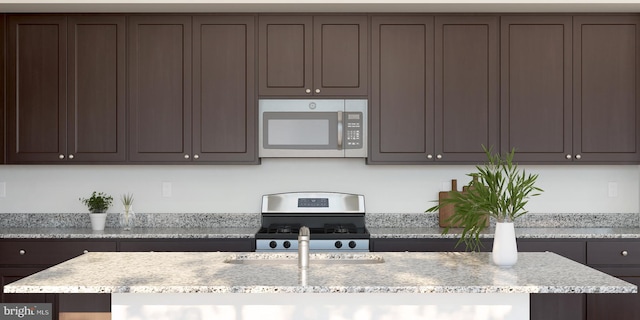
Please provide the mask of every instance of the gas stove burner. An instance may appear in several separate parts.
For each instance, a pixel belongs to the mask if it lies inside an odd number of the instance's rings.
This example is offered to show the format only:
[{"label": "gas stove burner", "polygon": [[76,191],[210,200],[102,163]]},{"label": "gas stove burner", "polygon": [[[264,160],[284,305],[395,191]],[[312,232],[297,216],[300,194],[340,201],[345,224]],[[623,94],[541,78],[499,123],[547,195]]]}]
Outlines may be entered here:
[{"label": "gas stove burner", "polygon": [[298,233],[300,228],[300,224],[271,224],[267,229],[267,233],[272,234],[288,234],[293,233],[297,234]]},{"label": "gas stove burner", "polygon": [[345,224],[347,225],[339,224],[325,224],[324,229],[324,233],[327,234],[339,234],[356,233],[357,229],[354,224]]}]

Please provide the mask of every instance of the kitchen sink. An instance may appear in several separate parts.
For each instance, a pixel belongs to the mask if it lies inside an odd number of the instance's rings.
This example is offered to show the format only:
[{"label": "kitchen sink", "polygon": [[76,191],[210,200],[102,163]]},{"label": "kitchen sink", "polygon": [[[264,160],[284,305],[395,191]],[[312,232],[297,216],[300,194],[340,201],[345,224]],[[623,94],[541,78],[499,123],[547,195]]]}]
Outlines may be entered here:
[{"label": "kitchen sink", "polygon": [[[311,253],[309,256],[309,265],[329,265],[352,264],[375,264],[384,263],[383,257],[379,255],[368,253]],[[298,253],[243,253],[241,254],[234,254],[225,259],[224,262],[231,264],[254,265],[269,265],[298,264]]]}]

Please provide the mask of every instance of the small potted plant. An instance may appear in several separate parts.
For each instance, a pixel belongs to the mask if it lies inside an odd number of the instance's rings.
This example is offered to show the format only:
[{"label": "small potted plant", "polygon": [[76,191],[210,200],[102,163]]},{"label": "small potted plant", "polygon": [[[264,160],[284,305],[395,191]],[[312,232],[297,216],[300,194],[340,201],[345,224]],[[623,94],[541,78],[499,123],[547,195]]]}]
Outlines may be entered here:
[{"label": "small potted plant", "polygon": [[124,231],[131,230],[134,225],[135,215],[132,207],[133,201],[133,194],[129,193],[121,195],[121,201],[123,205],[123,211],[120,213],[119,222]]},{"label": "small potted plant", "polygon": [[[486,227],[487,215],[495,219],[496,223],[492,256],[493,262],[497,265],[506,267],[514,265],[517,261],[517,247],[513,221],[527,212],[524,208],[530,197],[539,195],[543,190],[535,186],[538,175],[534,174],[527,175],[524,170],[519,170],[513,160],[515,149],[503,155],[493,154],[491,150],[482,145],[489,162],[482,166],[476,166],[478,172],[467,174],[473,178],[467,192],[452,192],[449,198],[444,199],[437,205],[427,210],[427,212],[434,212],[446,205],[454,205],[454,212],[448,220],[451,225],[459,225],[463,228],[461,238],[457,244],[464,242],[470,250],[476,251],[481,245],[479,235]],[[450,226],[443,230],[445,234],[449,232]]]},{"label": "small potted plant", "polygon": [[102,192],[93,191],[91,197],[87,198],[80,198],[79,200],[87,206],[90,214],[92,229],[98,231],[104,230],[107,214],[106,212],[110,207],[113,201],[112,197]]}]

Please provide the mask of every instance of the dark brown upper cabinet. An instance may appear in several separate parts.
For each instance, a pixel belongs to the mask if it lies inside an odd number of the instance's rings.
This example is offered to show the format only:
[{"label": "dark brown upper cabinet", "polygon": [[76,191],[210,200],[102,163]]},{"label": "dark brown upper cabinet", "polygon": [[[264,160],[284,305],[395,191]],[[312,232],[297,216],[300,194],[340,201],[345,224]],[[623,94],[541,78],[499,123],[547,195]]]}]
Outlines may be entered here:
[{"label": "dark brown upper cabinet", "polygon": [[427,16],[373,16],[372,21],[372,81],[371,110],[372,136],[368,163],[405,163],[409,164],[476,162],[485,158],[481,145],[490,146],[498,144],[498,69],[498,19],[494,17],[475,16],[459,17],[440,16],[435,18]]},{"label": "dark brown upper cabinet", "polygon": [[128,25],[129,131],[129,160],[134,161],[190,161],[192,156],[191,139],[192,114],[191,109],[191,73],[192,67],[191,16],[130,16]]},{"label": "dark brown upper cabinet", "polygon": [[255,89],[255,16],[195,16],[193,27],[193,131],[192,148],[194,157],[204,161],[243,163],[257,163],[257,107]]},{"label": "dark brown upper cabinet", "polygon": [[574,161],[585,162],[622,162],[637,163],[640,159],[640,103],[640,41],[639,16],[575,16],[573,20],[573,82],[573,153],[566,153],[573,157]]},{"label": "dark brown upper cabinet", "polygon": [[18,15],[9,17],[8,124],[8,163],[86,163],[124,161],[126,157],[125,150],[124,83],[125,57],[124,37],[125,19],[120,16],[57,16]]},{"label": "dark brown upper cabinet", "polygon": [[313,95],[332,96],[367,96],[367,16],[259,16],[259,94],[265,96],[309,96]]},{"label": "dark brown upper cabinet", "polygon": [[638,73],[638,16],[507,16],[502,18],[502,56],[501,99],[502,151],[516,150],[516,160],[525,162],[574,163],[633,163],[639,160],[638,144],[640,140],[640,116],[638,110],[638,87],[640,80]]},{"label": "dark brown upper cabinet", "polygon": [[144,162],[209,163],[214,162],[257,163],[255,122],[256,112],[254,64],[255,58],[255,17],[248,16],[130,16],[128,32],[129,54],[129,104],[130,160]]},{"label": "dark brown upper cabinet", "polygon": [[572,36],[572,18],[568,16],[506,16],[501,18],[501,95],[501,132],[502,151],[516,150],[516,161],[563,161],[567,155],[571,158],[572,152],[572,74],[571,70],[572,52],[571,40]]}]

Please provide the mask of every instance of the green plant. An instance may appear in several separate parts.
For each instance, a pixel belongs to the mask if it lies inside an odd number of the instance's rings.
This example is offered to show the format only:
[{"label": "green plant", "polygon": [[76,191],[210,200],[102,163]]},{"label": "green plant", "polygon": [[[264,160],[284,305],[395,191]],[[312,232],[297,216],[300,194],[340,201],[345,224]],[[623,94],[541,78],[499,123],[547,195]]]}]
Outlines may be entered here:
[{"label": "green plant", "polygon": [[125,194],[124,193],[121,197],[121,201],[125,208],[125,210],[128,210],[131,206],[133,202],[134,198],[133,199],[133,194],[129,193]]},{"label": "green plant", "polygon": [[[434,212],[439,210],[441,206],[451,204],[455,207],[454,214],[447,220],[454,224],[459,224],[463,227],[461,239],[456,244],[465,243],[468,249],[475,251],[480,248],[481,244],[479,234],[486,226],[487,215],[499,222],[512,222],[527,212],[524,208],[530,197],[538,196],[543,190],[534,185],[539,175],[535,174],[526,175],[525,170],[519,170],[513,160],[515,149],[503,155],[492,153],[492,148],[488,149],[483,145],[482,147],[488,158],[488,162],[482,166],[475,166],[478,171],[467,175],[473,178],[466,192],[453,192],[449,198],[445,199],[437,205],[426,210],[426,212]],[[446,235],[449,231],[450,227],[446,227],[442,233]]]},{"label": "green plant", "polygon": [[112,197],[102,192],[93,191],[91,197],[87,198],[79,198],[80,201],[86,205],[91,213],[102,213],[107,211],[111,205],[113,201]]}]

